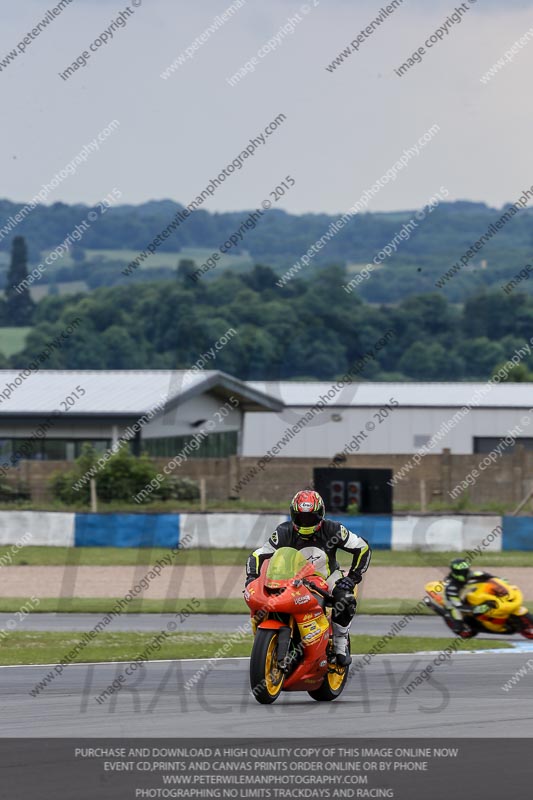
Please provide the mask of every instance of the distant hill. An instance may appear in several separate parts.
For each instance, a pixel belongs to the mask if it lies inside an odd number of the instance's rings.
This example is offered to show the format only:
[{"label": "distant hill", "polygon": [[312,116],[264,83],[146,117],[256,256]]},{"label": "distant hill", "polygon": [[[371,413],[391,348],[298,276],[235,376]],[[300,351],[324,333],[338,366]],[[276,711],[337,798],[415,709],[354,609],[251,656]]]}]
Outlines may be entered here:
[{"label": "distant hill", "polygon": [[[195,211],[158,247],[156,253],[130,277],[122,276],[121,269],[165,228],[183,206],[170,200],[159,200],[136,206],[126,205],[114,206],[98,217],[84,233],[78,247],[84,252],[74,262],[69,255],[48,268],[39,282],[41,288],[50,283],[63,286],[68,282],[83,281],[87,287],[110,286],[133,280],[138,281],[171,277],[180,258],[192,258],[198,265],[239,229],[244,233],[237,246],[231,247],[219,267],[249,270],[254,262],[269,265],[280,274],[285,273],[321,237],[338,217],[324,214],[292,215],[278,209],[265,210],[253,229],[244,225],[252,209],[229,213],[212,213],[202,210]],[[347,267],[347,282],[396,237],[398,247],[357,289],[358,294],[372,302],[395,303],[414,293],[435,291],[435,283],[487,230],[503,213],[480,203],[462,201],[441,204],[412,230],[408,238],[399,239],[401,228],[414,218],[415,212],[369,213],[356,216],[324,245],[298,275],[303,278],[320,266],[336,264]],[[533,209],[527,209],[519,213],[478,252],[469,265],[445,284],[440,291],[456,302],[463,302],[465,297],[485,287],[500,287],[528,263],[533,245]],[[16,233],[26,236],[32,265],[38,264],[42,256],[57,247],[88,215],[91,207],[58,203],[48,206],[38,206],[14,227],[13,218],[24,206],[3,199],[0,203],[0,287],[3,283],[12,236]],[[530,293],[529,280],[519,287]]]}]

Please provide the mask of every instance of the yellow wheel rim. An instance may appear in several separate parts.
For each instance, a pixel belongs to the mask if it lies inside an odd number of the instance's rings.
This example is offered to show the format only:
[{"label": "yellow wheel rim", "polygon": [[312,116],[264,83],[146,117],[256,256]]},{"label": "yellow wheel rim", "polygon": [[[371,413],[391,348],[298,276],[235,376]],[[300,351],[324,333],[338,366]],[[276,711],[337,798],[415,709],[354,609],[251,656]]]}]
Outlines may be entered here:
[{"label": "yellow wheel rim", "polygon": [[280,691],[280,686],[283,681],[284,676],[278,666],[277,659],[277,636],[273,636],[268,646],[265,663],[265,685],[268,692],[271,696],[276,694]]},{"label": "yellow wheel rim", "polygon": [[344,679],[347,667],[341,668],[336,668],[332,671],[328,671],[328,684],[330,689],[334,692],[340,690]]}]

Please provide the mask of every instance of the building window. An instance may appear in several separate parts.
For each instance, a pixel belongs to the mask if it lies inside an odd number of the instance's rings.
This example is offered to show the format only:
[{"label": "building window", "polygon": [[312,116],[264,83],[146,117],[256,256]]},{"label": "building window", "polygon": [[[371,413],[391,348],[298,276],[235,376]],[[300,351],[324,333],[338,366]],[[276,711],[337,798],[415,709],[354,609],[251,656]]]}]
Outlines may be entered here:
[{"label": "building window", "polygon": [[[160,437],[142,440],[141,450],[153,457],[167,457],[172,458],[176,456],[186,448],[186,455],[190,458],[223,458],[237,453],[238,431],[228,431],[230,432],[211,433],[202,438],[200,433],[195,436]],[[197,440],[198,446],[194,449],[189,445]]]},{"label": "building window", "polygon": [[87,440],[55,439],[49,438],[39,439],[21,438],[0,439],[0,461],[3,466],[10,466],[15,465],[22,460],[75,460],[81,453],[84,444],[90,444],[99,453],[104,453],[111,445],[110,439]]},{"label": "building window", "polygon": [[508,444],[503,441],[506,437],[474,437],[474,453],[478,453],[482,454],[489,453],[503,443],[503,445],[500,449],[501,454],[512,453],[517,445],[521,445],[527,450],[533,450],[533,438],[528,437],[516,438],[512,444]]}]

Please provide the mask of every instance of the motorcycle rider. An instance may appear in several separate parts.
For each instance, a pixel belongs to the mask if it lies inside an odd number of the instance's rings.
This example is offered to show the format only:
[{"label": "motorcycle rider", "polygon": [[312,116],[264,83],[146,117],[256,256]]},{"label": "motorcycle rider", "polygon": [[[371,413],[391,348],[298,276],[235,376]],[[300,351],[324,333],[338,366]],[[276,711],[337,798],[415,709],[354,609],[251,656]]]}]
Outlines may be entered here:
[{"label": "motorcycle rider", "polygon": [[[302,552],[305,557],[326,580],[335,601],[332,614],[333,632],[333,646],[339,666],[347,666],[352,662],[348,651],[349,629],[356,610],[355,587],[362,581],[363,573],[367,570],[371,557],[371,548],[366,540],[350,531],[340,523],[325,518],[325,507],[321,496],[315,490],[301,490],[295,495],[290,505],[290,520],[280,524],[266,543],[251,554],[246,563],[246,586],[258,577],[263,563],[280,547],[292,547]],[[337,548],[353,554],[352,564],[347,574],[343,575],[336,558]]]},{"label": "motorcycle rider", "polygon": [[473,607],[463,603],[461,596],[461,590],[468,585],[489,580],[495,576],[486,572],[471,569],[468,561],[460,558],[451,560],[449,573],[444,580],[444,602],[447,612],[445,619],[449,627],[458,635],[463,638],[472,638],[477,632],[465,620],[463,614],[464,609],[475,615],[486,613],[490,607],[486,603]]}]

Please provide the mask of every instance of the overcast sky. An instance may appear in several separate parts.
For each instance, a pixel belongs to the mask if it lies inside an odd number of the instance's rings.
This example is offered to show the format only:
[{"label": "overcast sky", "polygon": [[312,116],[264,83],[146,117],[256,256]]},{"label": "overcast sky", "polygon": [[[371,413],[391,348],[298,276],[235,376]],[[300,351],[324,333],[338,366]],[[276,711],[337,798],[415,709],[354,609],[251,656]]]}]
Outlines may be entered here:
[{"label": "overcast sky", "polygon": [[[0,197],[27,202],[113,119],[121,125],[74,175],[63,181],[46,201],[95,203],[116,187],[123,193],[121,202],[136,203],[167,197],[187,205],[277,114],[284,113],[287,121],[216,192],[204,207],[216,212],[256,207],[288,174],[297,182],[277,205],[291,212],[344,212],[435,123],[441,128],[428,145],[368,204],[371,210],[412,209],[423,205],[443,185],[449,190],[449,199],[466,199],[500,206],[533,185],[531,86],[533,64],[533,1],[468,0],[463,20],[400,79],[394,72],[446,19],[459,3],[446,0],[406,0],[332,74],[324,68],[373,20],[387,0],[308,0],[303,14],[300,0],[249,0],[165,81],[159,76],[230,4],[232,0],[129,0],[132,13],[124,26],[65,82],[58,76],[115,20],[125,4],[108,0],[75,0],[0,73],[3,121],[0,131],[2,162]],[[1,1],[0,63],[55,4],[52,0]],[[226,81],[297,13],[302,17],[276,50],[260,60],[255,70],[233,87]],[[532,38],[486,86],[479,79],[529,28]]]}]

